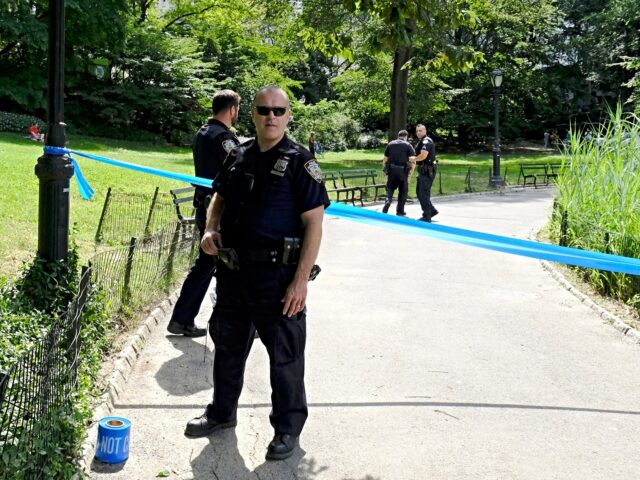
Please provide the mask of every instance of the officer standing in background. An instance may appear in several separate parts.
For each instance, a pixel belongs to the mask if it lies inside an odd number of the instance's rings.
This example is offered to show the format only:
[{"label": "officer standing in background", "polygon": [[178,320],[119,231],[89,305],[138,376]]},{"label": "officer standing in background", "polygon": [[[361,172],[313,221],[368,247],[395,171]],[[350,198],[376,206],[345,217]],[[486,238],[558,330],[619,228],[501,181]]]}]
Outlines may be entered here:
[{"label": "officer standing in background", "polygon": [[419,200],[422,210],[422,216],[419,220],[431,223],[432,217],[438,214],[430,199],[432,185],[435,179],[437,162],[435,144],[431,138],[427,136],[426,127],[419,123],[416,127],[416,135],[419,140],[415,147],[416,159],[415,157],[418,173],[416,188],[416,194]]},{"label": "officer standing in background", "polygon": [[415,167],[415,153],[413,147],[407,142],[408,132],[402,129],[398,134],[398,138],[390,142],[386,147],[383,160],[383,172],[388,176],[386,188],[387,194],[386,200],[382,212],[387,213],[391,204],[395,190],[398,189],[398,200],[396,210],[397,216],[406,216],[404,208],[408,192],[408,182]]},{"label": "officer standing in background", "polygon": [[220,429],[234,427],[237,423],[237,407],[242,388],[245,363],[253,342],[256,328],[269,356],[272,409],[269,418],[275,434],[267,449],[266,459],[279,460],[292,456],[308,414],[304,382],[305,359],[307,286],[320,247],[324,209],[330,204],[319,166],[307,150],[287,138],[284,132],[291,117],[288,95],[277,86],[268,86],[257,92],[252,105],[252,119],[256,129],[256,139],[239,146],[233,151],[215,185],[216,193],[207,213],[207,224],[201,247],[208,254],[218,256],[217,285],[217,301],[211,319],[215,348],[213,372],[214,394],[203,415],[188,422],[184,435],[199,438]]},{"label": "officer standing in background", "polygon": [[[239,143],[236,137],[229,129],[237,121],[239,109],[240,96],[232,90],[221,90],[214,95],[212,103],[213,117],[197,131],[193,143],[193,156],[196,176],[213,180],[221,169],[227,156]],[[198,258],[186,277],[167,329],[172,334],[180,334],[190,337],[200,337],[206,335],[206,329],[195,327],[195,320],[212,278],[215,273],[215,261],[213,257],[204,253],[200,247]],[[195,220],[201,239],[204,233],[207,207],[213,193],[211,188],[197,186],[194,196]]]}]

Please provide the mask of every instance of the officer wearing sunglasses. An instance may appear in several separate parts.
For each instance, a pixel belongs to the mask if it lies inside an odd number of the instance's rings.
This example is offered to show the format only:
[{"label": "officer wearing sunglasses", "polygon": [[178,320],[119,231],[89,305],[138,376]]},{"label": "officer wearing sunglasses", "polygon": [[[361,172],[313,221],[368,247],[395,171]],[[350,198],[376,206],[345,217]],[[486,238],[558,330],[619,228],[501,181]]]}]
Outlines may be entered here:
[{"label": "officer wearing sunglasses", "polygon": [[208,405],[203,415],[188,422],[185,433],[189,437],[205,436],[217,430],[236,426],[238,400],[242,389],[245,363],[253,342],[256,328],[269,356],[272,397],[271,423],[275,434],[267,449],[266,459],[281,460],[293,454],[308,414],[304,382],[304,354],[306,338],[306,311],[307,285],[320,247],[323,215],[329,201],[318,164],[307,150],[287,138],[284,132],[291,117],[287,93],[278,87],[268,86],[257,92],[252,105],[252,120],[256,129],[256,138],[233,150],[226,162],[225,168],[214,182],[216,193],[207,213],[207,226],[201,245],[206,254],[220,255],[217,277],[217,300],[210,324],[215,329],[214,388],[213,402]]}]

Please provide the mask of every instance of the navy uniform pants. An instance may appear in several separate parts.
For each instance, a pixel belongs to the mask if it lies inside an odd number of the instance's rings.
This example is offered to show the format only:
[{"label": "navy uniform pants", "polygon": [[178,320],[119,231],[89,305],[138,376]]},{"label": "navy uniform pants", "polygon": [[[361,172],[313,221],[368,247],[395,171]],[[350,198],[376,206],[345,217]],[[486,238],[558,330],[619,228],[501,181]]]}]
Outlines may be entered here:
[{"label": "navy uniform pants", "polygon": [[270,415],[270,421],[276,433],[298,436],[301,432],[308,414],[304,381],[304,354],[306,338],[306,311],[289,318],[281,313],[284,305],[281,301],[293,277],[296,266],[276,266],[265,264],[241,265],[240,271],[230,271],[223,265],[219,266],[216,285],[217,301],[210,322],[210,332],[215,344],[213,375],[214,388],[213,403],[208,406],[207,413],[212,420],[223,422],[235,420],[238,402],[243,386],[245,363],[253,343],[256,328],[268,354],[269,360],[272,408]]},{"label": "navy uniform pants", "polygon": [[433,169],[434,174],[430,175],[427,173],[421,173],[418,175],[416,187],[416,194],[419,200],[423,212],[422,217],[427,220],[431,220],[431,217],[438,212],[433,205],[430,200],[432,184],[433,184],[435,177],[435,169]]},{"label": "navy uniform pants", "polygon": [[[171,319],[171,322],[177,322],[186,326],[193,326],[195,318],[198,314],[202,302],[205,296],[212,278],[215,274],[216,264],[215,257],[207,254],[199,247],[199,253],[193,266],[189,271],[181,289],[179,297],[175,304]],[[201,239],[206,225],[206,209],[203,205],[196,208],[195,220]]]},{"label": "navy uniform pants", "polygon": [[391,165],[389,171],[386,187],[387,196],[386,197],[386,203],[391,204],[395,190],[398,189],[398,201],[396,209],[397,212],[404,212],[404,209],[408,193],[408,181],[407,174],[404,167],[395,167]]}]

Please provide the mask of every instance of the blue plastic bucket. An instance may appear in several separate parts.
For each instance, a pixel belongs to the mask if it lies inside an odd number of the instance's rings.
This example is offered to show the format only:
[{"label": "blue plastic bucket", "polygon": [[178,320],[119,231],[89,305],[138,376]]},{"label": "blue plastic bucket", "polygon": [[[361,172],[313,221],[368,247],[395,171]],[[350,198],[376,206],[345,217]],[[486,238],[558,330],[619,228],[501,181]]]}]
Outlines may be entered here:
[{"label": "blue plastic bucket", "polygon": [[98,430],[98,438],[95,456],[97,460],[107,463],[120,463],[126,461],[129,455],[131,421],[125,418],[112,416],[113,417],[106,417],[100,420]]}]

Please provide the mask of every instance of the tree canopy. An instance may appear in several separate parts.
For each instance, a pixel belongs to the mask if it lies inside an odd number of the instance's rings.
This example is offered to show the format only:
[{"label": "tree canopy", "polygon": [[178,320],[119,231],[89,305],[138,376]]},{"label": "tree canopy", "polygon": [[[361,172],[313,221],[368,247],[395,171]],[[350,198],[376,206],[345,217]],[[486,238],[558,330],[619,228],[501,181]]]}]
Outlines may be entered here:
[{"label": "tree canopy", "polygon": [[[219,88],[233,88],[243,97],[239,133],[252,134],[247,101],[261,85],[278,83],[290,94],[295,114],[291,132],[303,137],[312,129],[326,132],[320,141],[338,146],[357,142],[358,133],[387,132],[392,135],[398,130],[424,122],[432,132],[444,135],[453,131],[464,145],[471,137],[490,136],[493,110],[489,73],[499,67],[506,75],[502,89],[503,133],[507,138],[539,137],[542,130],[576,122],[597,121],[610,104],[619,102],[629,110],[640,111],[640,4],[632,0],[577,1],[573,0],[276,0],[268,2],[225,0],[66,0],[66,120],[71,131],[126,138],[161,138],[174,143],[187,143],[195,127],[209,115],[212,92]],[[46,117],[48,0],[8,0],[0,4],[0,110]],[[321,126],[335,113],[341,114],[345,133]]]}]

